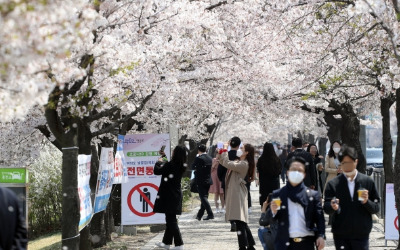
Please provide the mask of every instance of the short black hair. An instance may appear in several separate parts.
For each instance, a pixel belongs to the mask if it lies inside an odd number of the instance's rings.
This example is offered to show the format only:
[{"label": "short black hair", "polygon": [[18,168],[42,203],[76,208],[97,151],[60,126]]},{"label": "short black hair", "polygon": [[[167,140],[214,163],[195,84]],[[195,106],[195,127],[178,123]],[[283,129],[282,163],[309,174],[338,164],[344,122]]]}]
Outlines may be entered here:
[{"label": "short black hair", "polygon": [[293,162],[297,162],[301,163],[304,167],[304,170],[306,170],[306,162],[304,158],[299,156],[294,156],[288,160],[286,166],[286,167],[289,171],[291,165]]},{"label": "short black hair", "polygon": [[241,143],[241,142],[240,138],[235,136],[236,137],[232,137],[230,141],[230,145],[233,149],[234,148],[238,147]]},{"label": "short black hair", "polygon": [[343,158],[346,156],[350,157],[354,162],[358,157],[357,151],[355,150],[356,149],[345,144],[343,144],[339,153],[338,156],[339,161],[342,162]]},{"label": "short black hair", "polygon": [[292,146],[297,147],[295,148],[299,148],[303,146],[302,139],[298,138],[293,138],[292,142]]},{"label": "short black hair", "polygon": [[199,146],[198,144],[198,151],[202,152],[206,152],[206,146],[204,144],[200,144]]}]

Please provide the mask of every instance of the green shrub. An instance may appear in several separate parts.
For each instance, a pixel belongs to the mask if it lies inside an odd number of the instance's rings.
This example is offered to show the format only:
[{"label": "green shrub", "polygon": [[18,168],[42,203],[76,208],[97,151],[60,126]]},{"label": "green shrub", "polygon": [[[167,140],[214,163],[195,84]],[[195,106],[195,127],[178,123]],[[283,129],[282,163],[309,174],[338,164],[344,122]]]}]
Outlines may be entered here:
[{"label": "green shrub", "polygon": [[183,179],[182,177],[181,185],[183,196],[183,202],[182,206],[185,207],[186,207],[187,203],[191,200],[190,183],[190,178],[186,177],[184,177]]}]

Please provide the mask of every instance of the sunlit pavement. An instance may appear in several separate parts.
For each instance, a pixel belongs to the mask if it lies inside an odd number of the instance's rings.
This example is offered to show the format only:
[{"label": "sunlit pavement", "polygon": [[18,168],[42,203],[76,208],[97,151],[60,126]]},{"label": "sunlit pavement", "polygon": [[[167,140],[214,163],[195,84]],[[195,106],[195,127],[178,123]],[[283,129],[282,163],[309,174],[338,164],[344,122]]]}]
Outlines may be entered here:
[{"label": "sunlit pavement", "polygon": [[[236,232],[230,232],[230,224],[225,222],[224,214],[214,213],[215,219],[207,221],[198,221],[194,218],[199,208],[199,206],[191,211],[181,215],[179,219],[179,227],[180,227],[184,243],[184,249],[197,250],[203,250],[213,249],[217,250],[224,249],[238,249],[237,237]],[[258,199],[258,187],[253,183],[251,187],[252,208],[252,212],[249,216],[249,225],[256,243],[255,249],[259,250],[263,249],[257,236],[257,232],[259,227],[258,223],[261,209]],[[374,223],[372,231],[370,235],[370,249],[395,249],[396,242],[392,241],[387,242],[388,247],[385,247],[384,230],[383,220],[379,220],[379,223]],[[153,249],[162,249],[155,246],[155,243],[161,241],[163,236],[163,232],[161,232],[140,249],[146,250]],[[326,226],[326,233],[327,238],[325,250],[335,250],[330,226]],[[209,200],[214,212],[215,210],[214,201],[211,199]],[[326,215],[326,221],[328,219]]]}]

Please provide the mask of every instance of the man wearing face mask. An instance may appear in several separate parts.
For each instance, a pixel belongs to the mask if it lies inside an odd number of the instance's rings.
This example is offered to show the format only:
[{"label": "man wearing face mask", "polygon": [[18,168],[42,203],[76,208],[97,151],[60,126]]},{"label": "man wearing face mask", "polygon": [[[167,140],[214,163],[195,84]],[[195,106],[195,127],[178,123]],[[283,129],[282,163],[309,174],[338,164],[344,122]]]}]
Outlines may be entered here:
[{"label": "man wearing face mask", "polygon": [[325,222],[321,204],[321,200],[318,192],[306,187],[303,181],[306,175],[305,170],[305,161],[302,157],[293,156],[287,165],[289,169],[287,170],[288,181],[286,185],[280,189],[273,192],[271,205],[267,212],[267,218],[275,220],[278,224],[278,229],[274,244],[275,249],[284,250],[314,250],[316,245],[318,250],[324,249],[325,243]]},{"label": "man wearing face mask", "polygon": [[373,180],[366,175],[358,172],[356,168],[358,161],[357,156],[357,152],[354,148],[342,145],[338,158],[340,162],[343,173],[329,181],[325,190],[325,194],[324,211],[332,216],[332,231],[334,238],[336,249],[350,249],[365,250],[369,249],[369,237],[372,227],[372,220],[371,215],[380,211],[379,203],[380,199]]},{"label": "man wearing face mask", "polygon": [[293,138],[292,142],[292,146],[296,149],[294,151],[289,153],[285,164],[286,168],[288,168],[288,164],[287,164],[291,158],[295,156],[303,158],[305,161],[305,173],[306,175],[304,180],[304,184],[314,190],[317,186],[317,175],[316,170],[313,166],[312,168],[313,162],[313,160],[311,154],[303,149],[303,144],[301,139],[299,138]]}]

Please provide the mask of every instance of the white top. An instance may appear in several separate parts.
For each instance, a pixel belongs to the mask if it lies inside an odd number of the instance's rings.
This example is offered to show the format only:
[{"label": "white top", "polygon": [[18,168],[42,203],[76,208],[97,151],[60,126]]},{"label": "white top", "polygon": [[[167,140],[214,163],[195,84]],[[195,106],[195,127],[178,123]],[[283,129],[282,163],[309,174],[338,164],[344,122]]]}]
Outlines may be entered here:
[{"label": "white top", "polygon": [[292,238],[310,236],[315,236],[314,232],[308,230],[306,226],[304,211],[304,209],[301,205],[301,204],[293,202],[288,197],[288,201],[289,227],[289,237]]},{"label": "white top", "polygon": [[347,178],[348,186],[350,193],[351,198],[353,199],[355,186],[355,180],[357,176],[358,172],[356,169],[356,173],[352,181],[351,182],[350,178]]}]

